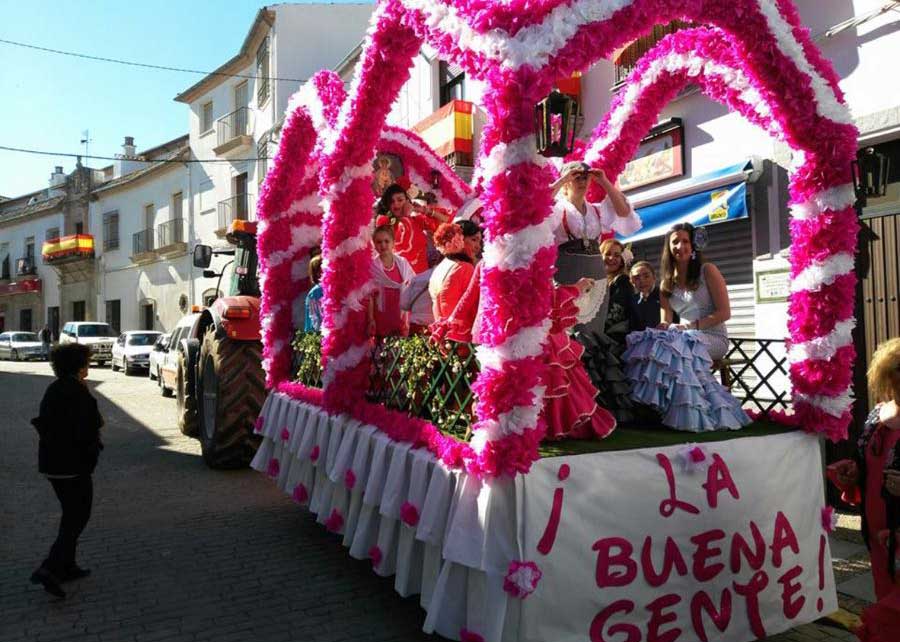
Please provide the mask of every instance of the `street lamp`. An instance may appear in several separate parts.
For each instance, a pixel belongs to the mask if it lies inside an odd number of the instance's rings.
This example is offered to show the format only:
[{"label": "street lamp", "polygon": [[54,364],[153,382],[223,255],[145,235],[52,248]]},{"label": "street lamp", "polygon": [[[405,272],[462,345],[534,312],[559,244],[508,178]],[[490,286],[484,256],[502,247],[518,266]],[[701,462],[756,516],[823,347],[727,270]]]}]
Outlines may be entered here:
[{"label": "street lamp", "polygon": [[888,156],[875,151],[874,147],[868,147],[858,151],[857,157],[852,163],[852,171],[855,193],[857,200],[857,207],[861,208],[865,207],[869,197],[882,197],[886,195],[888,178],[890,170],[890,160]]},{"label": "street lamp", "polygon": [[573,150],[576,130],[576,119],[578,115],[578,102],[569,96],[554,90],[544,99],[535,105],[535,133],[538,152],[547,157],[563,157]]}]

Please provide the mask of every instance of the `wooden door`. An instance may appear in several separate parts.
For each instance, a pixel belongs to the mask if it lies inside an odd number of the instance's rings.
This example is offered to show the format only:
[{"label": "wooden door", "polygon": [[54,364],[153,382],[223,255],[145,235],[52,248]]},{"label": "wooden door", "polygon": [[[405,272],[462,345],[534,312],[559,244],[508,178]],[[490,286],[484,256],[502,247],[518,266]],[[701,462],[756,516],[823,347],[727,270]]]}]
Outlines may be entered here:
[{"label": "wooden door", "polygon": [[[860,280],[858,309],[860,330],[857,345],[860,354],[858,361],[860,367],[867,370],[876,347],[887,339],[900,337],[900,212],[885,215],[863,218],[861,222],[858,273]],[[865,389],[858,389],[856,393],[866,413],[872,406],[874,401]]]}]

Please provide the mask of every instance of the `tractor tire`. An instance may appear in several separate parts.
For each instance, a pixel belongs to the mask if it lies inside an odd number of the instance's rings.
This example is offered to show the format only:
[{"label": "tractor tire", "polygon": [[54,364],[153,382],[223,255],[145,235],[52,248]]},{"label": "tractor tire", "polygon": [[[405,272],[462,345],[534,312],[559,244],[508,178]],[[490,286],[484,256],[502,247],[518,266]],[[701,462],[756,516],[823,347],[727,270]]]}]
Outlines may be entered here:
[{"label": "tractor tire", "polygon": [[178,417],[178,428],[183,435],[195,438],[199,436],[199,424],[196,389],[188,379],[187,375],[189,364],[184,352],[179,350],[176,383],[176,398]]},{"label": "tractor tire", "polygon": [[254,424],[265,398],[264,373],[262,367],[262,346],[260,341],[237,341],[226,338],[217,338],[215,326],[211,326],[204,335],[200,349],[197,388],[199,395],[199,435],[204,462],[212,469],[234,469],[248,466],[260,444],[260,437],[254,433]]}]

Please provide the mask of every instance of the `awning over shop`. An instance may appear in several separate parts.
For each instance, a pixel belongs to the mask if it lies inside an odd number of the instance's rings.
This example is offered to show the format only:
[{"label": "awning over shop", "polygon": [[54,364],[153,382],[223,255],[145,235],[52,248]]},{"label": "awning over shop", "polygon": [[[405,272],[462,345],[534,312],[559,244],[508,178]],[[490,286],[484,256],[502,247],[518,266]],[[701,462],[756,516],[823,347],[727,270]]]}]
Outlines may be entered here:
[{"label": "awning over shop", "polygon": [[680,222],[688,222],[696,226],[742,219],[748,216],[746,201],[746,184],[753,170],[753,162],[743,161],[738,164],[654,190],[647,191],[630,198],[643,223],[642,230],[626,239],[630,242],[634,242],[663,235],[673,225]]}]

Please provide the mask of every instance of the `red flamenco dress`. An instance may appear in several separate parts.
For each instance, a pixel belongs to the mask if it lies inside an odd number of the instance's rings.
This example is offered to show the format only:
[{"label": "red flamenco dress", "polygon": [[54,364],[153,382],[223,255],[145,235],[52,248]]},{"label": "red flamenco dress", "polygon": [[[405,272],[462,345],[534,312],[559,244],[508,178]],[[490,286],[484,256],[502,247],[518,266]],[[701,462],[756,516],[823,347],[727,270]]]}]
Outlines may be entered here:
[{"label": "red flamenco dress", "polygon": [[858,448],[855,458],[859,472],[859,484],[849,488],[836,484],[844,492],[842,498],[849,503],[859,504],[862,511],[863,537],[869,549],[876,598],[877,602],[864,610],[861,626],[855,633],[863,642],[897,642],[900,638],[900,562],[896,561],[900,553],[900,498],[889,495],[883,488],[883,474],[885,470],[897,470],[900,466],[900,429],[887,428],[879,419],[880,406],[876,406],[868,417],[858,442]]},{"label": "red flamenco dress", "polygon": [[575,439],[603,439],[614,430],[616,423],[614,416],[596,403],[597,390],[592,383],[581,361],[584,347],[566,332],[578,323],[577,288],[570,286],[558,286],[555,290],[554,304],[551,316],[552,324],[548,340],[548,366],[544,381],[546,387],[544,413],[547,429],[546,440]]},{"label": "red flamenco dress", "polygon": [[402,216],[396,219],[394,224],[395,238],[394,252],[408,261],[416,275],[428,270],[428,235],[433,233],[437,224],[432,218],[422,215],[414,214],[410,216]]}]

